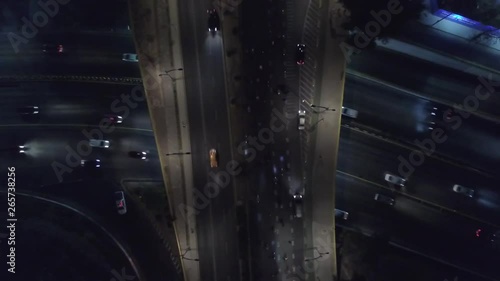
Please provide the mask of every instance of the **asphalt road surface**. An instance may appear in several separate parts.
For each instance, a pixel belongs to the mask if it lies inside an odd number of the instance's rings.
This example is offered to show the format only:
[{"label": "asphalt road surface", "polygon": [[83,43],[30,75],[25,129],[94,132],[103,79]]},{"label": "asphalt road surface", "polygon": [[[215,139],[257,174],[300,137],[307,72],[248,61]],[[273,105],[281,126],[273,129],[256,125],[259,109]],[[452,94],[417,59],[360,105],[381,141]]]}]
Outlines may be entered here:
[{"label": "asphalt road surface", "polygon": [[[0,72],[0,75],[81,75],[100,76],[123,77],[140,77],[140,72],[137,63],[121,61],[123,53],[135,53],[131,33],[127,36],[99,35],[84,35],[82,36],[74,34],[69,35],[57,33],[55,34],[50,34],[50,40],[36,37],[25,45],[19,47],[19,51],[15,51],[9,41],[3,35],[0,44],[0,56],[5,65]],[[60,54],[49,54],[43,52],[43,43],[58,44],[62,44],[64,48],[64,52]]]},{"label": "asphalt road surface", "polygon": [[[410,175],[402,192],[447,208],[452,209],[489,222],[496,225],[498,220],[497,214],[499,206],[498,198],[495,194],[496,185],[494,181],[470,171],[456,167],[432,158],[426,158],[424,164],[414,168],[414,173]],[[384,172],[397,174],[400,163],[399,156],[407,157],[411,151],[407,149],[365,134],[345,128],[342,128],[341,135],[338,169],[342,171],[353,169],[359,171],[356,175],[370,181],[376,182],[389,188],[389,184],[384,181]],[[476,196],[471,198],[452,192],[453,184],[461,184],[465,186],[474,186],[476,190]]]},{"label": "asphalt road surface", "polygon": [[[232,160],[231,152],[230,133],[226,101],[222,37],[220,32],[209,33],[207,23],[208,19],[207,10],[213,8],[211,1],[201,4],[194,1],[181,1],[180,6],[181,38],[183,47],[184,73],[189,113],[189,123],[193,162],[193,175],[195,188],[201,193],[210,195],[213,191],[208,185],[215,182],[213,176],[227,171],[226,165]],[[238,250],[236,226],[235,200],[232,182],[228,178],[220,180],[229,180],[228,184],[219,189],[218,195],[208,199],[200,210],[197,219],[200,270],[204,280],[238,280],[240,266],[237,257]],[[210,168],[209,152],[212,148],[217,150],[219,168]]]},{"label": "asphalt road surface", "polygon": [[[350,108],[358,110],[359,114],[353,125],[361,124],[390,135],[394,138],[404,139],[412,143],[417,139],[420,143],[432,137],[430,127],[443,129],[447,137],[446,141],[435,145],[435,151],[439,154],[466,163],[470,166],[496,175],[500,169],[498,162],[500,155],[495,152],[500,150],[496,141],[500,136],[499,125],[475,116],[464,118],[459,114],[452,113],[447,121],[443,115],[449,108],[441,104],[435,103],[417,96],[413,96],[374,82],[358,77],[349,75],[346,84],[344,106]],[[346,116],[344,119],[349,120]]]},{"label": "asphalt road surface", "polygon": [[[2,121],[1,140],[2,164],[19,166],[21,171],[26,176],[18,178],[20,186],[37,186],[60,182],[51,164],[56,162],[69,168],[68,172],[62,174],[60,180],[64,181],[87,177],[89,172],[79,166],[80,159],[101,159],[101,168],[91,173],[107,178],[112,178],[118,182],[124,177],[157,178],[161,176],[156,155],[156,148],[148,116],[146,101],[137,100],[128,107],[121,102],[121,95],[131,91],[132,87],[90,84],[68,84],[30,83],[8,90],[3,90],[4,101],[0,113]],[[106,114],[113,114],[112,103],[124,108],[123,112],[123,123],[117,124],[108,132],[103,131],[99,124]],[[93,148],[89,154],[78,152],[78,142],[101,137],[111,141],[111,147],[107,149]],[[32,118],[21,117],[16,111],[17,106],[34,105],[39,105],[40,113]],[[145,151],[149,153],[147,161],[133,159],[128,156],[128,151]],[[28,150],[24,155],[15,150],[18,145],[28,146]],[[75,151],[75,157],[69,157],[70,151]]]},{"label": "asphalt road surface", "polygon": [[[415,201],[359,180],[346,173],[339,172],[337,178],[337,208],[350,212],[347,222],[337,218],[337,224],[354,229],[367,235],[378,237],[383,242],[391,242],[414,250],[425,255],[444,260],[450,263],[460,266],[461,270],[478,272],[491,278],[495,278],[499,275],[496,265],[500,259],[500,253],[491,249],[488,241],[476,238],[475,233],[476,225],[461,217],[453,214],[446,214],[436,209],[427,207]],[[376,193],[381,193],[395,198],[396,202],[394,206],[389,206],[372,199]]]},{"label": "asphalt road surface", "polygon": [[[304,242],[304,219],[295,215],[296,206],[293,201],[293,193],[304,194],[300,139],[297,114],[299,106],[298,91],[298,83],[286,84],[284,75],[286,54],[289,41],[294,39],[286,37],[288,27],[300,34],[300,28],[286,24],[300,25],[301,20],[287,23],[286,1],[271,2],[263,1],[259,3],[243,3],[244,16],[242,25],[245,56],[245,76],[247,87],[245,99],[246,103],[240,105],[254,117],[257,126],[250,129],[249,136],[260,136],[263,132],[272,130],[273,142],[261,141],[259,145],[250,145],[250,150],[257,152],[255,160],[249,166],[249,179],[251,183],[248,196],[249,203],[248,208],[251,264],[254,280],[276,280],[282,278],[290,278],[303,270],[305,255]],[[289,90],[287,95],[284,90],[278,95],[277,88],[282,85]],[[301,13],[296,16],[300,19]]]},{"label": "asphalt road surface", "polygon": [[[424,61],[389,51],[378,49],[373,50],[365,50],[359,54],[352,57],[352,61],[348,64],[348,68],[377,78],[416,92],[423,95],[447,101],[454,104],[463,105],[466,98],[475,94],[476,87],[482,84],[480,78],[462,72],[440,66]],[[478,111],[484,112],[498,117],[498,111],[497,109],[500,104],[500,97],[492,93],[487,100],[479,101],[479,106]],[[498,86],[494,83],[490,83],[494,91]],[[380,68],[381,63],[385,65],[391,65],[391,67]],[[483,80],[488,81],[487,77],[482,77]]]}]

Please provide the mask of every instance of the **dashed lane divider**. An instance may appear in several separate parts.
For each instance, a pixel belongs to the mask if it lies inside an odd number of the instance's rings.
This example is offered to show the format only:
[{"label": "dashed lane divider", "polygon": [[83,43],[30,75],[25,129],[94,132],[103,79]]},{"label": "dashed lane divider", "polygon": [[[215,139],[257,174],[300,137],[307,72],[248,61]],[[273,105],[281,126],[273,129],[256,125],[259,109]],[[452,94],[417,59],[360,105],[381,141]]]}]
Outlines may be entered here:
[{"label": "dashed lane divider", "polygon": [[25,82],[50,81],[78,82],[101,83],[115,84],[134,85],[138,85],[142,84],[142,78],[122,77],[93,76],[66,75],[9,75],[7,76],[0,76],[0,83]]}]

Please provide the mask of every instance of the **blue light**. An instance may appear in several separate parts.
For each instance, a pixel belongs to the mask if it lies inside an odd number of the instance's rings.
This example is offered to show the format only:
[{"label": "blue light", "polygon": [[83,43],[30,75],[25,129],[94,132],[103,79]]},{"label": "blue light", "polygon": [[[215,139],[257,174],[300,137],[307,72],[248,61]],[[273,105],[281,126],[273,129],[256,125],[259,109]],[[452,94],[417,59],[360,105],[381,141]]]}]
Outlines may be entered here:
[{"label": "blue light", "polygon": [[497,28],[491,26],[485,25],[477,21],[472,20],[463,16],[441,9],[439,9],[434,12],[434,15],[443,18],[450,20],[481,31],[494,31],[496,32],[492,32],[496,35],[500,35],[500,31],[497,30]]}]

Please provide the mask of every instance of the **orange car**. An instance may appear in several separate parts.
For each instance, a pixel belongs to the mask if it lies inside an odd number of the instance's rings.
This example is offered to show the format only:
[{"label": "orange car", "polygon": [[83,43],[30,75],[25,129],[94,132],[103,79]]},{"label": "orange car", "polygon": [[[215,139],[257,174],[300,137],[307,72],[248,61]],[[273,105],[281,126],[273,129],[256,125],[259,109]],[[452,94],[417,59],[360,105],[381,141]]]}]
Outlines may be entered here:
[{"label": "orange car", "polygon": [[216,149],[210,149],[209,154],[210,162],[210,166],[211,168],[215,168],[218,167],[217,154],[217,153]]}]

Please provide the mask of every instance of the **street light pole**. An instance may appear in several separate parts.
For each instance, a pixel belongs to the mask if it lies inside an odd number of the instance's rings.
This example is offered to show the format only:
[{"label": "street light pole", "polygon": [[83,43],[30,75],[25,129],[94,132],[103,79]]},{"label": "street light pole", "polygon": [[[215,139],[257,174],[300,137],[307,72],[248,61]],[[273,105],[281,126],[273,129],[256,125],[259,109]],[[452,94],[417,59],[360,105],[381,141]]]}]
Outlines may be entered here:
[{"label": "street light pole", "polygon": [[167,70],[163,73],[159,74],[160,78],[162,76],[167,76],[173,80],[175,79],[170,75],[170,72],[177,71],[183,71],[183,68],[178,68],[174,69]]},{"label": "street light pole", "polygon": [[199,261],[199,259],[197,258],[188,258],[184,256],[190,251],[192,250],[189,248],[188,247],[182,255],[179,255],[179,257],[185,260],[194,261]]},{"label": "street light pole", "polygon": [[189,155],[192,153],[190,152],[176,152],[174,153],[167,153],[166,156],[179,155]]},{"label": "street light pole", "polygon": [[[336,111],[336,109],[331,108],[319,105],[312,104],[307,101],[303,99],[302,102],[304,103],[310,107],[314,109],[315,108],[320,108],[325,110],[323,111]],[[318,113],[317,111],[316,113]]]},{"label": "street light pole", "polygon": [[304,261],[311,261],[316,260],[323,257],[325,255],[331,254],[328,252],[321,253],[323,252],[321,252],[316,248],[313,249],[318,252],[319,256],[314,258],[304,259]]}]

